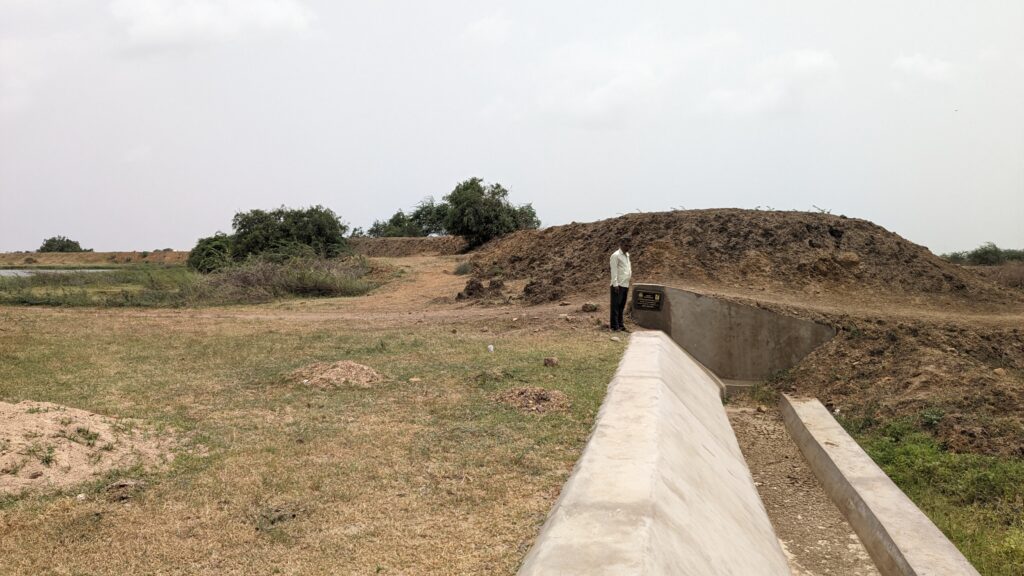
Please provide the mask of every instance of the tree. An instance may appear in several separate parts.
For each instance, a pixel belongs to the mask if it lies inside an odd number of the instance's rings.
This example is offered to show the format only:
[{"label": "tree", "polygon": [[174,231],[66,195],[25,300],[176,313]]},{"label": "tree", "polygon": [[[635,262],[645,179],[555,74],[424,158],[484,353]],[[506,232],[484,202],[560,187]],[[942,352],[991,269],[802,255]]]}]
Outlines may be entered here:
[{"label": "tree", "polygon": [[390,218],[386,221],[382,221],[378,220],[369,228],[368,233],[371,237],[415,237],[427,235],[419,224],[401,210],[399,210]]},{"label": "tree", "polygon": [[450,207],[446,202],[436,203],[433,197],[427,197],[417,205],[415,210],[410,217],[412,221],[416,223],[424,236],[434,234],[446,234],[445,223]]},{"label": "tree", "polygon": [[200,239],[189,254],[187,261],[188,267],[203,273],[212,272],[228,266],[232,263],[231,250],[231,237],[223,233],[218,233],[213,236]]},{"label": "tree", "polygon": [[38,251],[39,252],[82,252],[89,251],[82,248],[79,242],[75,241],[63,236],[57,236],[45,239]]},{"label": "tree", "polygon": [[498,183],[487,185],[479,178],[472,178],[458,184],[453,191],[443,198],[448,205],[444,226],[449,233],[464,236],[470,248],[482,245],[492,239],[517,230],[538,228],[540,223],[532,206],[528,204],[518,207],[513,206],[508,200],[508,191]]}]

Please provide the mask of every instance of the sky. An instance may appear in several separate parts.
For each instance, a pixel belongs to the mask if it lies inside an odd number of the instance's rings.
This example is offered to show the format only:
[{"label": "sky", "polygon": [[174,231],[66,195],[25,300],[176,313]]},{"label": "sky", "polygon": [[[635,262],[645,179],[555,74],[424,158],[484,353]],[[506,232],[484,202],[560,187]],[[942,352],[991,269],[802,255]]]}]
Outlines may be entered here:
[{"label": "sky", "polygon": [[731,207],[832,212],[873,221],[937,253],[969,249],[988,241],[1024,249],[1024,4],[1018,0],[783,1],[731,0],[704,2],[515,1],[140,0],[0,0],[0,251],[34,250],[49,236],[66,235],[95,250],[190,249],[197,238],[229,230],[233,213],[254,208],[328,206],[352,226],[364,227],[431,196],[440,199],[460,181],[476,176],[508,187],[513,203],[532,203],[545,226],[597,220],[635,211]]}]

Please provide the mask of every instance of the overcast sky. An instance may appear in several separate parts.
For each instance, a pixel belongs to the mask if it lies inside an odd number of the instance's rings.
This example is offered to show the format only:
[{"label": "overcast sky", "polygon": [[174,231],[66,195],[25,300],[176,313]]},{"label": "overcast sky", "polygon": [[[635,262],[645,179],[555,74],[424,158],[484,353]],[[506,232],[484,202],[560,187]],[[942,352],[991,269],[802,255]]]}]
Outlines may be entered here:
[{"label": "overcast sky", "polygon": [[34,250],[48,235],[67,235],[97,250],[189,249],[198,237],[229,228],[233,212],[259,207],[327,205],[352,225],[364,227],[429,195],[441,198],[461,180],[475,175],[507,186],[515,203],[532,202],[545,226],[600,219],[636,210],[724,207],[824,210],[869,219],[937,252],[972,248],[985,241],[1024,249],[1024,1],[723,1],[709,2],[483,1],[171,0],[0,0],[0,250]]}]

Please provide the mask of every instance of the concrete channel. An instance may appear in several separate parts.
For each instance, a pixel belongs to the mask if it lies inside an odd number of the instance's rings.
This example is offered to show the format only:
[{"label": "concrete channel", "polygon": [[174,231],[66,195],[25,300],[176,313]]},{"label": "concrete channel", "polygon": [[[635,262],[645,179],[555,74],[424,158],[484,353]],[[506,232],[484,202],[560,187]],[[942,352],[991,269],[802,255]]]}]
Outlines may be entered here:
[{"label": "concrete channel", "polygon": [[[839,574],[830,567],[808,572],[785,551],[772,525],[780,520],[780,502],[773,500],[770,518],[728,417],[739,423],[736,407],[728,414],[723,402],[729,379],[731,391],[743,390],[738,386],[791,366],[835,335],[831,328],[753,307],[657,285],[642,285],[634,295],[633,319],[651,331],[634,333],[609,388],[584,451],[519,571],[520,576],[563,575],[771,575]],[[791,516],[829,517],[833,533],[854,541],[835,546],[820,540],[826,548],[850,548],[835,568],[863,574],[972,576],[977,574],[963,556],[847,435],[818,401],[784,398],[774,420],[782,420],[803,459],[782,464],[814,471],[797,472],[795,494],[813,496],[793,499]],[[771,421],[746,418],[745,449],[760,445],[799,457],[789,438],[763,443],[761,435],[750,436],[750,422],[761,432]],[[776,458],[758,458],[759,475],[781,462]],[[875,566],[865,560],[865,547]],[[835,507],[824,504],[826,493]]]}]

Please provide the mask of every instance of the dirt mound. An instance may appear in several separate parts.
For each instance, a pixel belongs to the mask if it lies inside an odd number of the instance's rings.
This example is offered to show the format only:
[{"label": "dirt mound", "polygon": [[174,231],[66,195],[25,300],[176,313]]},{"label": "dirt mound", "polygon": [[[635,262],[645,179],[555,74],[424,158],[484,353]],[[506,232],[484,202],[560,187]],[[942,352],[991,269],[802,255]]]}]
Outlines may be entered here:
[{"label": "dirt mound", "polygon": [[30,490],[67,487],[94,479],[108,471],[135,466],[155,467],[172,460],[173,440],[167,436],[157,436],[155,432],[144,429],[132,420],[110,418],[85,411],[44,402],[25,401],[15,404],[0,402],[0,494],[15,494]]},{"label": "dirt mound", "polygon": [[941,442],[954,451],[1024,456],[1024,329],[970,326],[956,323],[898,322],[877,319],[841,319],[834,322],[840,330],[836,338],[815,351],[789,372],[783,385],[799,393],[817,397],[853,429],[868,429],[887,422],[904,420],[932,431]]},{"label": "dirt mound", "polygon": [[455,255],[464,252],[466,248],[466,243],[461,237],[453,236],[440,236],[436,237],[367,238],[350,238],[349,242],[356,253],[371,257],[405,257],[423,255]]},{"label": "dirt mound", "polygon": [[547,301],[561,297],[553,294],[595,289],[606,284],[609,255],[616,249],[619,238],[628,233],[633,238],[632,262],[635,280],[665,282],[680,278],[700,283],[757,287],[778,291],[831,291],[918,294],[939,293],[956,294],[976,300],[997,301],[1020,298],[968,269],[948,263],[921,247],[868,221],[826,214],[728,209],[632,214],[588,224],[577,223],[540,230],[521,231],[494,241],[481,249],[473,259],[475,273],[483,278],[493,275],[537,281],[530,301]]},{"label": "dirt mound", "polygon": [[321,389],[328,389],[346,386],[362,388],[367,388],[384,380],[382,375],[370,367],[347,360],[330,363],[326,362],[316,363],[296,370],[291,373],[291,379],[298,382]]},{"label": "dirt mound", "polygon": [[533,386],[527,387],[512,388],[499,393],[496,397],[498,401],[518,410],[529,413],[565,412],[570,406],[569,400],[563,392],[556,390],[550,390]]},{"label": "dirt mound", "polygon": [[500,279],[491,279],[486,285],[477,278],[470,278],[467,282],[465,288],[457,296],[457,300],[474,300],[497,299],[503,299],[504,282]]}]

